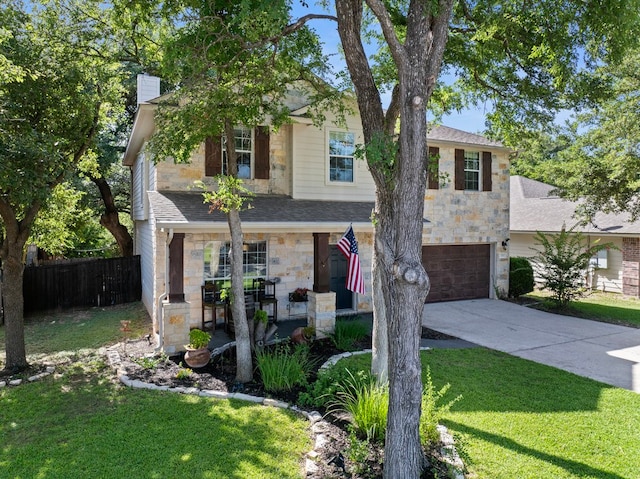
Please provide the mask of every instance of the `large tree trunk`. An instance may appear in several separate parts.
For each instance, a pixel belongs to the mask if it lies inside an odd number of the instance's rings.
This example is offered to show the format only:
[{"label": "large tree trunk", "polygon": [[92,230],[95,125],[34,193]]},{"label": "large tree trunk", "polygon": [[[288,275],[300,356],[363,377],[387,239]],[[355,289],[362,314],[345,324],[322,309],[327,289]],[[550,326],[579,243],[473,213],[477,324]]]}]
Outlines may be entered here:
[{"label": "large tree trunk", "polygon": [[100,224],[106,228],[112,235],[116,241],[120,250],[121,256],[129,257],[133,255],[133,240],[129,232],[125,226],[120,223],[119,218],[119,212],[116,206],[111,189],[107,181],[103,178],[90,177],[91,179],[98,188],[104,205],[105,209],[100,219]]},{"label": "large tree trunk", "polygon": [[[398,87],[395,91],[386,118],[381,106],[380,97],[360,39],[363,5],[359,0],[336,0],[338,28],[347,64],[354,86],[361,116],[366,147],[392,144],[395,121],[399,114],[400,128],[397,154],[389,153],[393,148],[385,148],[368,157],[368,164],[376,185],[375,238],[375,260],[374,281],[379,281],[374,290],[381,289],[384,297],[388,336],[389,407],[385,446],[384,478],[389,479],[419,478],[424,465],[424,457],[420,443],[419,430],[422,385],[419,346],[422,313],[429,286],[429,280],[423,267],[421,254],[427,151],[426,107],[441,66],[453,0],[440,0],[437,7],[431,2],[411,0],[407,14],[406,39],[402,44],[395,33],[391,17],[382,0],[370,0],[366,2],[380,23],[398,72]],[[385,323],[376,320],[376,326]]]},{"label": "large tree trunk", "polygon": [[[231,237],[231,270],[232,296],[232,311],[236,340],[236,360],[237,366],[236,381],[243,383],[250,382],[253,378],[253,370],[250,333],[246,313],[244,290],[243,253],[243,235],[239,209],[231,208],[227,214]],[[235,149],[234,130],[233,124],[227,120],[225,127],[227,164],[227,175],[237,177],[237,161]]]},{"label": "large tree trunk", "polygon": [[22,259],[25,244],[29,236],[31,227],[40,208],[40,203],[36,202],[26,209],[23,220],[18,221],[13,208],[10,204],[0,199],[0,216],[4,224],[5,234],[0,249],[0,259],[2,263],[2,291],[4,303],[5,327],[5,347],[6,353],[5,372],[14,373],[27,368],[26,352],[24,330],[24,310],[23,281],[24,265]]},{"label": "large tree trunk", "polygon": [[22,255],[24,243],[16,242],[16,238],[6,237],[4,241],[8,242],[8,253],[2,262],[2,290],[4,298],[5,330],[5,342],[6,356],[5,371],[13,373],[18,372],[27,368],[24,328],[23,270]]},{"label": "large tree trunk", "polygon": [[389,356],[387,316],[386,307],[382,285],[382,275],[380,271],[382,263],[378,261],[375,245],[374,247],[372,266],[372,284],[373,314],[372,347],[372,357],[371,372],[379,384],[384,384],[388,383],[388,366]]}]

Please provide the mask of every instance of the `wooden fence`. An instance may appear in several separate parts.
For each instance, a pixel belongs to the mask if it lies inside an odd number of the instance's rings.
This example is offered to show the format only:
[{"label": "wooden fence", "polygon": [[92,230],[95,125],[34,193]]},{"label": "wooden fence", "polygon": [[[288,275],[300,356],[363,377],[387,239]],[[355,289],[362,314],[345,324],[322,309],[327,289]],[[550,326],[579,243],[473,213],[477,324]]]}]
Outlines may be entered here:
[{"label": "wooden fence", "polygon": [[106,259],[90,259],[86,261],[51,265],[26,267],[24,271],[23,289],[25,313],[40,311],[81,307],[108,306],[141,300],[140,256]]}]

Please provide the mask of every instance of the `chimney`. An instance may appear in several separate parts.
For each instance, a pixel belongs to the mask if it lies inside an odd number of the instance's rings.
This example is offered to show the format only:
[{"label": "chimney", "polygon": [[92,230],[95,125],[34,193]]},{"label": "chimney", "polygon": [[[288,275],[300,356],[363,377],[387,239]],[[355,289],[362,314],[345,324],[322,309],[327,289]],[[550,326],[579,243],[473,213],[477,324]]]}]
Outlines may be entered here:
[{"label": "chimney", "polygon": [[137,74],[137,104],[147,103],[150,100],[160,96],[160,78],[146,74]]}]

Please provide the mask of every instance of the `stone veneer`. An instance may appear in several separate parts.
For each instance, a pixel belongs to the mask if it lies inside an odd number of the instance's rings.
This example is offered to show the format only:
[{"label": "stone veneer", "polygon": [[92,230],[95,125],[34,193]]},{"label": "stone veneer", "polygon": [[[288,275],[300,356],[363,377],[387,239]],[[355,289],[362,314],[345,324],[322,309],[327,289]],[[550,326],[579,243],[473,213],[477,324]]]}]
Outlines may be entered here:
[{"label": "stone veneer", "polygon": [[[313,289],[313,233],[279,234],[244,234],[245,242],[260,241],[267,241],[268,278],[277,278],[276,292],[278,300],[278,320],[287,320],[289,316],[288,295],[297,288]],[[204,277],[204,248],[209,241],[229,241],[229,236],[224,234],[200,233],[186,233],[184,241],[184,291],[189,310],[188,327],[201,327],[201,287]],[[372,233],[356,233],[358,241],[362,268],[366,285],[371,283]],[[365,295],[358,295],[357,310],[361,312],[372,312],[372,303],[370,292]],[[331,234],[330,239],[331,244],[336,244],[344,232]],[[291,313],[296,314],[304,311],[295,303]],[[156,265],[158,271],[164,271],[164,259]],[[158,284],[159,289],[156,293],[156,298],[162,293],[162,285]],[[312,311],[310,302],[307,306],[308,314]]]},{"label": "stone veneer", "polygon": [[336,292],[322,293],[308,292],[309,299],[308,312],[308,326],[315,328],[316,339],[322,339],[335,332],[336,310],[335,306],[336,302]]},{"label": "stone veneer", "polygon": [[181,303],[171,303],[165,300],[162,304],[163,318],[162,350],[167,353],[171,353],[184,350],[184,345],[188,344],[189,340],[190,320],[191,314],[190,312],[191,304],[187,302]]},{"label": "stone veneer", "polygon": [[628,296],[639,297],[640,295],[640,238],[634,238],[626,237],[622,239],[623,269],[623,294]]}]

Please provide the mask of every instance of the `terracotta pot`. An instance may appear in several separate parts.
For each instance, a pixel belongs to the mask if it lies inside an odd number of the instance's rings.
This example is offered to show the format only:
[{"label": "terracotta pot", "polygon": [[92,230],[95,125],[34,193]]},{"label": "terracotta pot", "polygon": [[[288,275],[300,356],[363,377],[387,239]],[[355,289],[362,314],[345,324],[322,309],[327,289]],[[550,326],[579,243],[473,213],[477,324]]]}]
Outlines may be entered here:
[{"label": "terracotta pot", "polygon": [[210,359],[210,351],[206,348],[195,349],[187,348],[184,358],[185,362],[189,367],[194,368],[200,368],[205,366],[209,363]]},{"label": "terracotta pot", "polygon": [[291,340],[296,344],[303,344],[309,342],[309,340],[305,334],[305,328],[303,327],[299,327],[295,329],[294,329],[292,333],[291,334]]}]

